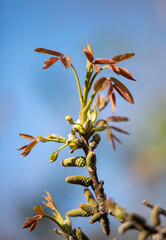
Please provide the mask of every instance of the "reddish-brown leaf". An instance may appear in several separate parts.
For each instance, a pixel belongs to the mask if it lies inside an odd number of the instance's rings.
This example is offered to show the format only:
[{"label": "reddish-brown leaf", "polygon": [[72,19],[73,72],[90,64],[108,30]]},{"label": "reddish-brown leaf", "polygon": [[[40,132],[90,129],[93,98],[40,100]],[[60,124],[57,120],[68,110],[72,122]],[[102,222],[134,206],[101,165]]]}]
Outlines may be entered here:
[{"label": "reddish-brown leaf", "polygon": [[132,96],[130,92],[127,88],[127,87],[123,85],[120,81],[115,78],[111,77],[110,79],[115,83],[113,86],[121,96],[129,102],[133,104],[134,104],[134,101]]},{"label": "reddish-brown leaf", "polygon": [[88,60],[92,63],[94,59],[93,54],[83,46],[82,47],[82,48]]},{"label": "reddish-brown leaf", "polygon": [[24,157],[28,155],[33,148],[38,142],[36,139],[35,141],[34,141],[27,145],[25,149],[24,150],[20,155]]},{"label": "reddish-brown leaf", "polygon": [[100,71],[99,65],[97,64],[92,64],[94,69],[95,69],[95,71],[99,73]]},{"label": "reddish-brown leaf", "polygon": [[18,149],[16,150],[22,150],[28,146],[28,145],[28,144],[21,147]]},{"label": "reddish-brown leaf", "polygon": [[115,63],[112,59],[108,59],[98,58],[99,59],[95,59],[93,63],[96,64],[114,64]]},{"label": "reddish-brown leaf", "polygon": [[100,110],[100,98],[99,94],[97,94],[96,103],[98,109]]},{"label": "reddish-brown leaf", "polygon": [[134,56],[136,54],[134,53],[127,53],[119,55],[113,57],[112,60],[117,63],[121,61],[126,60]]},{"label": "reddish-brown leaf", "polygon": [[110,129],[107,129],[107,134],[111,144],[112,144],[113,149],[116,150],[116,147],[115,142]]},{"label": "reddish-brown leaf", "polygon": [[120,71],[119,67],[115,64],[109,64],[110,69],[114,72],[119,75],[120,73]]},{"label": "reddish-brown leaf", "polygon": [[37,48],[35,49],[34,50],[34,51],[46,54],[54,55],[59,57],[64,54],[61,53],[56,51],[55,51],[43,48]]},{"label": "reddish-brown leaf", "polygon": [[107,124],[106,120],[102,119],[100,119],[97,123],[97,127],[102,127],[103,125],[107,125]]},{"label": "reddish-brown leaf", "polygon": [[64,56],[66,57],[62,56],[60,56],[61,63],[67,68],[69,68],[71,65],[71,59],[69,55]]},{"label": "reddish-brown leaf", "polygon": [[44,62],[43,70],[44,69],[46,69],[53,65],[53,64],[59,60],[59,57],[52,57],[50,58]]},{"label": "reddish-brown leaf", "polygon": [[115,140],[121,144],[122,144],[121,140],[116,136],[113,134],[112,135],[112,136]]},{"label": "reddish-brown leaf", "polygon": [[124,121],[129,121],[130,119],[126,117],[118,116],[109,116],[111,117],[107,117],[106,120],[107,121],[119,122]]},{"label": "reddish-brown leaf", "polygon": [[88,50],[93,56],[93,52],[92,48],[88,42],[87,43],[86,41]]},{"label": "reddish-brown leaf", "polygon": [[120,128],[114,126],[110,126],[110,128],[122,133],[129,135],[131,134],[126,131]]},{"label": "reddish-brown leaf", "polygon": [[119,67],[120,73],[120,75],[124,76],[124,77],[134,81],[136,81],[127,69]]},{"label": "reddish-brown leaf", "polygon": [[36,140],[36,138],[32,136],[27,134],[19,133],[20,136],[28,140]]},{"label": "reddish-brown leaf", "polygon": [[111,96],[113,92],[113,88],[111,83],[110,82],[110,86],[108,90],[107,95],[106,102],[108,103],[110,100],[110,96]]},{"label": "reddish-brown leaf", "polygon": [[37,206],[34,206],[33,210],[34,210],[36,214],[40,215],[44,215],[44,213],[43,208],[39,205],[35,205]]},{"label": "reddish-brown leaf", "polygon": [[110,95],[111,99],[112,110],[113,114],[115,112],[116,104],[116,98],[114,92]]},{"label": "reddish-brown leaf", "polygon": [[97,82],[95,82],[93,87],[96,92],[102,91],[103,90],[110,85],[110,80],[109,79],[105,77],[102,77],[97,80],[95,81]]},{"label": "reddish-brown leaf", "polygon": [[102,94],[100,98],[100,108],[104,108],[105,105],[104,100],[104,94]]}]

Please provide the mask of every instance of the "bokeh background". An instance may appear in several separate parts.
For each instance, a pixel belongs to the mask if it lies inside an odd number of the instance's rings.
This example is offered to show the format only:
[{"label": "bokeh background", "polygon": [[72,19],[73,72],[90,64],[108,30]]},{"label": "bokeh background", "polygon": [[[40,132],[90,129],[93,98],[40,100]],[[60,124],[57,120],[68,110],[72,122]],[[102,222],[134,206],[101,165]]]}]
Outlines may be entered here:
[{"label": "bokeh background", "polygon": [[[66,184],[64,178],[75,173],[87,174],[86,169],[65,169],[59,164],[63,159],[70,156],[67,148],[61,152],[58,161],[52,164],[49,163],[49,155],[59,148],[59,144],[38,144],[26,158],[22,158],[16,149],[28,142],[18,135],[19,132],[35,135],[40,134],[45,136],[49,133],[56,133],[65,137],[69,132],[71,127],[65,122],[65,116],[70,115],[77,120],[80,107],[76,83],[72,70],[64,68],[59,62],[47,70],[42,70],[43,63],[49,56],[34,52],[33,49],[40,47],[56,50],[70,55],[73,63],[83,84],[85,76],[86,59],[81,47],[87,41],[92,45],[95,57],[111,58],[115,55],[127,52],[135,52],[136,56],[120,65],[128,69],[138,82],[127,81],[122,77],[118,78],[123,81],[132,92],[135,100],[135,106],[118,97],[116,115],[128,116],[132,121],[117,125],[130,132],[131,136],[119,136],[123,142],[123,146],[117,145],[117,152],[113,151],[105,133],[102,134],[102,141],[97,149],[99,178],[104,180],[106,193],[129,211],[133,211],[143,214],[149,218],[150,210],[141,205],[141,200],[146,199],[165,208],[166,196],[165,188],[166,174],[166,83],[165,75],[166,64],[166,0],[150,0],[144,1],[120,0],[90,1],[64,0],[31,0],[27,1],[17,0],[0,0],[0,7],[0,112],[0,159],[1,163],[0,172],[0,239],[5,240],[23,239],[27,240],[62,239],[53,232],[54,225],[45,220],[31,233],[22,229],[24,219],[33,215],[33,206],[42,203],[45,189],[50,192],[58,208],[63,215],[72,208],[77,208],[79,203],[85,201],[83,195],[83,188]],[[122,239],[117,230],[119,222],[111,217],[112,233],[108,238],[104,237],[99,224],[90,225],[87,219],[71,219],[75,227],[80,226],[91,239],[111,239],[115,238]],[[102,113],[104,117],[112,115],[111,108],[109,107]],[[131,232],[122,238],[133,239],[138,233]],[[105,71],[108,76],[113,73]]]}]

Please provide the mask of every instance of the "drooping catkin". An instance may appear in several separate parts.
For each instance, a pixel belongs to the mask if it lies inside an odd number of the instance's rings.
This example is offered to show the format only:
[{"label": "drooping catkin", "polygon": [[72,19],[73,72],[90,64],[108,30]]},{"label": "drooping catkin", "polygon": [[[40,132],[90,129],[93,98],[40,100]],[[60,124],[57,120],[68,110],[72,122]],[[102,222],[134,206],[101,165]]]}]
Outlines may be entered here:
[{"label": "drooping catkin", "polygon": [[159,206],[157,205],[153,207],[155,208],[152,209],[152,212],[151,221],[154,226],[158,226],[160,223],[160,219],[159,212],[160,214],[159,210]]},{"label": "drooping catkin", "polygon": [[107,216],[105,216],[101,218],[100,221],[102,228],[102,229],[104,233],[104,234],[108,236],[110,233],[110,225],[109,220]]},{"label": "drooping catkin", "polygon": [[89,187],[92,183],[92,180],[88,177],[79,175],[74,175],[76,176],[70,176],[65,179],[67,183],[69,183],[81,185],[85,187]]},{"label": "drooping catkin", "polygon": [[84,191],[84,195],[88,204],[90,204],[95,207],[98,208],[98,204],[95,199],[91,192],[88,188],[85,188]]},{"label": "drooping catkin", "polygon": [[96,212],[91,218],[91,219],[88,221],[92,224],[100,220],[101,216],[101,213],[100,212]]}]

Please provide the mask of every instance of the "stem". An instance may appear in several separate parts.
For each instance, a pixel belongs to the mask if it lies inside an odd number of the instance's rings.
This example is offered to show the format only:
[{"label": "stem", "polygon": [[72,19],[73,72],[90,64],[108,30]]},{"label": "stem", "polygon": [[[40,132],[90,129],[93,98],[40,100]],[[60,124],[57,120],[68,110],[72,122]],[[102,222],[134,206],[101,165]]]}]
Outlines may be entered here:
[{"label": "stem", "polygon": [[61,146],[58,150],[58,152],[65,147],[69,145],[65,144]]},{"label": "stem", "polygon": [[77,82],[78,90],[79,94],[79,98],[82,106],[83,100],[82,93],[80,83],[77,72],[76,71],[73,65],[71,63],[71,67],[75,75]]},{"label": "stem", "polygon": [[44,215],[44,217],[45,217],[52,220],[54,222],[62,229],[62,227],[60,223],[54,218],[48,215]]},{"label": "stem", "polygon": [[97,93],[95,90],[92,94],[91,99],[90,97],[89,101],[83,110],[83,124],[86,120],[87,116],[88,109],[89,110],[92,103]]}]

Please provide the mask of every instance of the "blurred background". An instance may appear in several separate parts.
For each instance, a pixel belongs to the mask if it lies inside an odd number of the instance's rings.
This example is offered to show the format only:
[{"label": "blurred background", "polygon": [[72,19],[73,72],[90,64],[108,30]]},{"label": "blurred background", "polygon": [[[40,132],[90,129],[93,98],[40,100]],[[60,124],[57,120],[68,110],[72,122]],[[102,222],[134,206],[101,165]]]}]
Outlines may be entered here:
[{"label": "blurred background", "polygon": [[[103,179],[106,193],[127,210],[137,212],[150,218],[150,210],[142,205],[141,201],[145,199],[164,208],[166,200],[165,184],[166,180],[166,83],[165,75],[166,51],[166,0],[149,0],[145,1],[119,0],[115,1],[109,0],[102,1],[52,0],[31,0],[27,1],[17,0],[0,0],[0,67],[0,158],[1,162],[0,173],[0,240],[16,240],[23,239],[27,240],[62,239],[53,232],[54,225],[44,219],[31,234],[28,229],[22,230],[24,219],[33,215],[33,206],[41,203],[46,190],[50,192],[60,212],[64,216],[67,211],[78,207],[78,203],[85,202],[82,187],[69,185],[65,181],[65,177],[76,174],[87,175],[87,169],[78,169],[64,168],[59,164],[63,159],[71,156],[68,149],[64,149],[55,163],[49,164],[49,155],[58,149],[60,145],[53,143],[38,144],[27,157],[22,158],[16,149],[28,143],[18,133],[26,133],[34,136],[39,134],[45,136],[49,133],[55,133],[66,137],[71,128],[64,119],[67,114],[77,120],[80,108],[76,82],[71,68],[66,69],[58,62],[47,70],[42,70],[43,63],[49,56],[34,52],[33,49],[40,47],[46,48],[69,54],[83,84],[85,76],[86,58],[80,46],[86,46],[86,40],[90,43],[94,51],[94,57],[110,58],[116,55],[128,52],[135,52],[136,56],[118,65],[128,69],[138,82],[128,81],[122,77],[118,77],[131,91],[135,100],[135,106],[128,103],[120,97],[117,97],[117,106],[116,115],[129,117],[131,121],[116,125],[130,132],[131,136],[116,134],[123,141],[123,145],[117,145],[117,152],[113,151],[105,133],[102,134],[102,140],[97,150],[99,179]],[[80,226],[91,239],[114,239],[133,239],[138,233],[130,232],[124,236],[119,236],[117,229],[119,225],[118,221],[111,217],[112,232],[111,236],[105,237],[99,224],[90,225],[88,219],[77,218],[72,220],[74,228]],[[101,113],[103,117],[112,116],[111,106]],[[114,76],[112,72],[106,71],[107,76]]]}]

